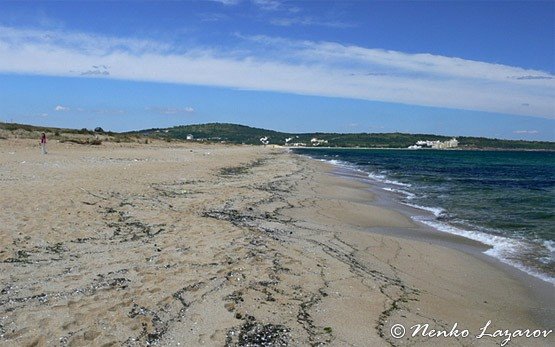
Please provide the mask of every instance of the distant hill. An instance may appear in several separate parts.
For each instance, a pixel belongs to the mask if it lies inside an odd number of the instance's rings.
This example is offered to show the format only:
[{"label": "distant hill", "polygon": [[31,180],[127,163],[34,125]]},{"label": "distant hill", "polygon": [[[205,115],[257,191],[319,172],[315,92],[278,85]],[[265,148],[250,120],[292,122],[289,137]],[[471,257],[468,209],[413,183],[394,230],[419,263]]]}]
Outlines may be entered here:
[{"label": "distant hill", "polygon": [[[302,143],[312,147],[311,139],[316,138],[323,141],[318,146],[343,147],[396,148],[406,148],[420,140],[445,141],[453,137],[429,134],[381,133],[349,133],[345,134],[333,133],[288,133],[227,123],[210,123],[208,124],[200,124],[179,126],[168,128],[159,128],[137,131],[129,134],[140,134],[153,137],[172,139],[186,139],[188,135],[192,135],[195,140],[233,143],[238,144],[250,144],[257,145],[261,144],[260,138],[267,137],[270,144],[285,145],[285,138],[291,138],[290,144],[297,143]],[[477,137],[467,137],[461,136],[457,138],[460,148],[474,149],[512,149],[541,150],[555,150],[555,142],[539,141],[506,140]]]},{"label": "distant hill", "polygon": [[159,128],[143,130],[131,133],[135,133],[163,138],[186,139],[188,135],[193,135],[194,139],[212,141],[223,141],[240,144],[261,144],[260,138],[266,136],[271,137],[273,145],[279,143],[283,144],[285,138],[290,134],[268,130],[233,124],[223,123],[210,123],[208,124],[200,124],[180,126],[160,129]]},{"label": "distant hill", "polygon": [[[446,141],[453,137],[429,134],[379,133],[349,133],[345,134],[335,133],[287,133],[235,124],[219,123],[200,124],[179,126],[168,128],[159,128],[120,133],[110,131],[106,132],[99,128],[95,131],[88,129],[69,129],[37,126],[13,123],[0,123],[0,140],[8,133],[25,138],[37,138],[39,132],[47,132],[50,138],[62,141],[91,144],[93,138],[99,138],[103,141],[120,142],[144,142],[149,138],[155,138],[168,141],[177,140],[186,140],[188,135],[192,135],[194,140],[199,141],[257,145],[261,144],[260,138],[267,137],[269,144],[284,145],[287,138],[291,139],[290,145],[297,143],[312,147],[316,145],[323,147],[357,147],[380,148],[406,148],[420,140],[438,141]],[[546,150],[555,151],[555,142],[539,141],[506,140],[477,137],[470,137],[458,136],[459,148],[464,149],[499,149],[522,150]],[[311,143],[312,138],[320,140],[319,144]]]}]

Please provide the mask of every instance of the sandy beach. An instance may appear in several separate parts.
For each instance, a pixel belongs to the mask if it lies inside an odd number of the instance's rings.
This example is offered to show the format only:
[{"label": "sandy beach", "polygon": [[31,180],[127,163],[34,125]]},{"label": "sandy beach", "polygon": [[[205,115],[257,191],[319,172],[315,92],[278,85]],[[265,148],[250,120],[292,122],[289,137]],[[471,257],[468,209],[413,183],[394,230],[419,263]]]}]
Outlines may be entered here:
[{"label": "sandy beach", "polygon": [[[36,140],[0,139],[0,244],[0,346],[225,346],[319,346],[499,346],[506,336],[475,338],[491,320],[485,332],[552,329],[535,316],[553,317],[553,302],[539,301],[521,279],[497,265],[466,252],[413,236],[426,230],[401,212],[383,206],[366,183],[337,175],[333,166],[290,153],[286,149],[257,146],[235,146],[156,142],[148,144],[108,143],[97,146],[50,142],[48,155],[41,155]],[[555,344],[554,333],[545,338],[512,337],[510,346],[545,346]],[[456,323],[458,331],[468,330],[468,336],[433,337],[429,329],[451,331]],[[429,324],[428,332],[412,335],[415,324]],[[401,339],[391,336],[402,325],[406,331]]]}]

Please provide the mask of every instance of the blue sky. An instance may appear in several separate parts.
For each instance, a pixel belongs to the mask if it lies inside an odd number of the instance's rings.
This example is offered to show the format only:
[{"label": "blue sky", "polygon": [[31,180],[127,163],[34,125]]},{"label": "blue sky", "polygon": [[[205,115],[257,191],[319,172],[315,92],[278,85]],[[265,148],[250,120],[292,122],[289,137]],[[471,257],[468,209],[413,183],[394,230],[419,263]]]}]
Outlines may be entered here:
[{"label": "blue sky", "polygon": [[79,128],[100,126],[117,131],[205,122],[230,122],[291,132],[325,131],[346,132],[412,132],[555,141],[555,2],[420,2],[220,0],[216,1],[116,2],[0,2],[0,120],[36,124]]}]

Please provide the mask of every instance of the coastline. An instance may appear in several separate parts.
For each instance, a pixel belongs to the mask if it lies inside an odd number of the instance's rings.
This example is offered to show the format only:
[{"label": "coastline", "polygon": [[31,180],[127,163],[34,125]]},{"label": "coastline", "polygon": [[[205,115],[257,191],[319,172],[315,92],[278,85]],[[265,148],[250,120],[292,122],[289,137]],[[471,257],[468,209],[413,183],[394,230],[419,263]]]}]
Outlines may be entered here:
[{"label": "coastline", "polygon": [[[534,199],[549,199],[549,191],[541,196],[535,192],[543,191],[540,179],[534,178],[534,185],[528,187],[523,175],[519,178],[494,177],[496,172],[485,173],[484,195],[468,194],[464,191],[476,191],[476,185],[468,182],[478,178],[458,173],[480,167],[483,163],[462,162],[454,172],[437,176],[442,183],[427,187],[429,178],[445,168],[431,166],[418,170],[419,163],[418,158],[423,161],[431,159],[420,154],[412,153],[405,158],[396,150],[391,159],[397,164],[392,164],[384,159],[390,157],[382,151],[377,153],[377,167],[370,168],[353,164],[358,158],[354,152],[346,152],[344,160],[342,151],[328,151],[321,155],[314,151],[295,151],[294,153],[303,155],[333,164],[341,175],[369,183],[374,192],[389,202],[389,207],[402,211],[418,224],[425,224],[427,228],[477,241],[487,246],[485,253],[505,263],[545,282],[555,285],[555,274],[552,267],[548,266],[552,251],[552,247],[549,234],[550,225],[540,216],[549,214],[549,201],[538,205],[526,205],[526,202],[516,203],[526,192],[516,195],[501,184],[496,187],[497,182],[514,181],[521,181],[521,188],[534,192]],[[435,150],[434,160],[440,161],[448,157],[453,163],[457,159],[453,156],[445,157]],[[529,237],[520,237],[519,228],[523,225],[529,226]],[[505,207],[489,209],[490,204],[496,204],[502,198]],[[403,170],[396,168],[390,170],[385,167],[407,164],[408,170]],[[453,196],[448,198],[442,191],[454,190]],[[464,206],[464,203],[470,203],[477,198],[476,206]],[[507,201],[516,201],[513,205],[505,203]],[[415,172],[406,173],[416,166]],[[484,171],[495,171],[488,167]],[[462,181],[460,185],[451,182]],[[516,224],[518,228],[511,227]],[[445,206],[450,206],[446,211]]]},{"label": "coastline", "polygon": [[[420,217],[425,216],[429,218],[435,216],[436,211],[419,206],[403,203],[395,190],[389,190],[377,182],[368,178],[366,173],[361,173],[351,168],[347,168],[333,164],[328,161],[322,162],[331,166],[327,171],[339,177],[360,182],[367,186],[363,189],[372,193],[375,197],[373,204],[394,210],[411,219],[418,226],[413,228],[382,228],[376,227],[367,229],[371,232],[411,240],[428,242],[468,254],[484,262],[492,265],[516,280],[527,288],[528,294],[540,303],[547,303],[549,307],[543,307],[537,310],[532,310],[531,314],[537,322],[549,328],[555,320],[555,305],[551,304],[555,299],[553,283],[532,274],[514,265],[486,253],[492,246],[475,239],[437,229],[432,225],[422,222]],[[321,162],[321,160],[313,159]]]},{"label": "coastline", "polygon": [[[89,146],[52,143],[47,156],[40,156],[34,141],[0,140],[0,183],[3,190],[0,235],[4,249],[0,252],[2,289],[0,293],[0,345],[190,345],[229,346],[264,343],[299,345],[365,346],[412,345],[500,345],[501,337],[460,337],[438,338],[427,336],[393,339],[390,329],[395,325],[430,324],[431,328],[448,330],[456,323],[476,335],[488,320],[492,321],[491,329],[541,329],[532,313],[550,303],[537,301],[523,283],[497,265],[450,246],[417,235],[424,228],[387,204],[367,183],[335,175],[331,165],[269,147],[175,144],[160,143]],[[553,341],[552,334],[545,339],[514,338],[515,344],[542,345]],[[444,242],[452,242],[451,238],[443,235]]]},{"label": "coastline", "polygon": [[484,151],[501,152],[505,151],[510,152],[555,152],[555,150],[549,149],[544,149],[506,148],[484,147],[485,148],[475,147],[459,147],[439,149],[427,148],[414,149],[410,148],[406,148],[398,147],[400,148],[390,147],[343,147],[321,146],[312,146],[298,147],[288,146],[272,145],[278,148],[284,148],[289,150],[302,149],[327,149],[364,150],[396,150],[419,151],[417,150],[426,151]]}]

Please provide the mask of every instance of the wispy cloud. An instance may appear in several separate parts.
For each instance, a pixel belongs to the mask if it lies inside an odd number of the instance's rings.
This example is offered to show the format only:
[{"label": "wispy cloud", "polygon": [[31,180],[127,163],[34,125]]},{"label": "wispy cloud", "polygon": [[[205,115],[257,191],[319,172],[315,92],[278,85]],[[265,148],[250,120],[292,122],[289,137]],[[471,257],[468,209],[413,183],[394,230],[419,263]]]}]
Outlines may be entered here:
[{"label": "wispy cloud", "polygon": [[[338,97],[483,111],[554,118],[555,76],[546,72],[503,65],[428,54],[414,54],[328,42],[298,41],[264,36],[236,37],[243,41],[242,49],[233,50],[220,48],[188,47],[177,46],[167,43],[136,39],[98,36],[81,33],[48,32],[46,38],[43,32],[0,27],[0,72],[62,76],[105,78],[204,85],[333,97]],[[525,79],[507,78],[507,76],[537,76],[543,78]],[[109,66],[109,74],[80,74],[89,71],[108,71]]]},{"label": "wispy cloud", "polygon": [[[292,5],[288,3],[276,0],[251,0],[246,2],[263,11],[261,14],[264,21],[273,25],[286,27],[293,26],[319,26],[335,28],[345,28],[354,27],[355,25],[335,20],[329,20],[319,19],[313,16],[306,15],[302,15],[303,9]],[[230,18],[226,15],[221,13],[205,13],[200,15],[200,20],[207,22],[213,22]],[[244,1],[238,0],[209,0],[221,3],[229,8]]]},{"label": "wispy cloud", "polygon": [[59,112],[63,112],[72,111],[73,113],[86,114],[112,115],[119,115],[126,114],[128,111],[121,109],[113,109],[109,108],[99,109],[86,109],[82,107],[72,107],[60,105],[56,105],[54,108],[54,111]]},{"label": "wispy cloud", "polygon": [[198,13],[198,18],[203,22],[217,22],[229,19],[229,16],[225,14],[221,13],[200,13],[199,15]]},{"label": "wispy cloud", "polygon": [[277,0],[252,0],[252,3],[264,10],[271,11],[277,10],[281,8],[282,6],[282,2]]},{"label": "wispy cloud", "polygon": [[[282,2],[278,0],[250,0],[249,2],[261,9],[268,11],[274,11],[279,9],[283,9],[284,7]],[[243,0],[210,0],[208,1],[216,2],[220,3],[226,6],[232,6],[237,5],[243,2]]]},{"label": "wispy cloud", "polygon": [[58,106],[55,106],[54,110],[58,112],[69,111],[70,109],[71,108],[64,106],[60,105],[56,105]]},{"label": "wispy cloud", "polygon": [[217,2],[227,6],[236,5],[240,3],[242,1],[240,0],[210,0],[208,1]]},{"label": "wispy cloud", "polygon": [[512,132],[515,134],[537,134],[540,132],[537,130],[516,130]]},{"label": "wispy cloud", "polygon": [[107,76],[110,74],[107,66],[103,65],[93,65],[91,69],[81,72],[80,74],[84,76],[87,75],[94,75]]},{"label": "wispy cloud", "polygon": [[338,21],[329,21],[317,19],[309,16],[295,16],[291,17],[272,18],[269,23],[278,26],[283,26],[287,27],[292,26],[319,26],[335,28],[347,28],[354,27],[355,25]]},{"label": "wispy cloud", "polygon": [[191,114],[195,112],[195,108],[188,106],[186,107],[181,108],[171,107],[147,107],[146,110],[149,111],[159,114],[166,115],[184,115]]},{"label": "wispy cloud", "polygon": [[81,108],[81,112],[88,112],[93,114],[106,115],[121,115],[129,113],[125,110],[121,109],[94,109],[89,111],[82,109]]},{"label": "wispy cloud", "polygon": [[547,79],[550,80],[555,78],[552,76],[544,76],[546,75],[538,76],[530,75],[527,75],[523,76],[515,76],[509,77],[519,80],[543,80]]},{"label": "wispy cloud", "polygon": [[[23,44],[27,44],[37,48],[45,48],[50,47],[60,49],[72,49],[79,48],[82,54],[93,55],[102,55],[110,52],[119,51],[124,51],[131,54],[136,54],[147,51],[167,52],[173,49],[171,45],[153,40],[94,35],[86,33],[76,32],[67,32],[52,30],[46,30],[24,29],[2,26],[0,24],[0,43],[4,47],[12,47]],[[92,63],[82,70],[88,69],[100,63]]]}]

